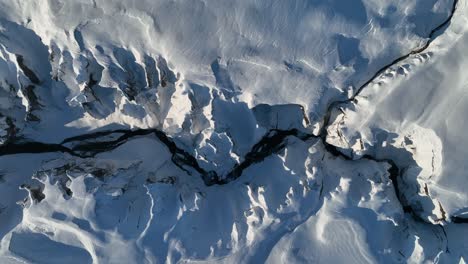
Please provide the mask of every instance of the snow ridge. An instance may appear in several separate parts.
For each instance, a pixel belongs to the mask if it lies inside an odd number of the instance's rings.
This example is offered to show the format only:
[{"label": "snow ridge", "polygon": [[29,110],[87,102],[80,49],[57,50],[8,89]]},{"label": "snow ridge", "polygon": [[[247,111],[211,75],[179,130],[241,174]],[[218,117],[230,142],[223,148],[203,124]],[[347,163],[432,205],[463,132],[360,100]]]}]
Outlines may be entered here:
[{"label": "snow ridge", "polygon": [[[431,184],[442,172],[442,144],[436,132],[417,125],[409,126],[399,134],[369,126],[378,141],[371,140],[355,117],[366,113],[362,104],[378,104],[387,91],[376,91],[389,73],[395,71],[410,76],[414,60],[429,61],[434,43],[460,24],[458,15],[465,7],[464,1],[421,3],[414,1],[407,10],[429,10],[428,14],[444,18],[441,23],[421,30],[423,38],[402,25],[395,41],[405,44],[424,43],[411,50],[401,47],[379,56],[361,40],[360,24],[373,37],[384,32],[385,24],[398,23],[399,7],[357,1],[345,9],[332,1],[328,6],[313,2],[319,7],[301,18],[317,22],[334,14],[329,25],[333,35],[316,28],[324,36],[324,42],[336,43],[337,49],[323,53],[337,55],[337,66],[332,70],[321,69],[316,62],[302,59],[282,59],[279,67],[269,49],[290,54],[278,47],[291,45],[284,40],[270,47],[256,37],[263,34],[262,19],[250,22],[255,28],[245,28],[243,7],[231,3],[235,21],[221,21],[217,7],[228,3],[193,5],[193,12],[200,17],[200,29],[210,30],[204,19],[209,16],[224,25],[234,26],[243,39],[258,43],[245,49],[249,55],[237,56],[234,47],[225,48],[234,37],[217,29],[219,46],[202,48],[203,39],[192,43],[202,51],[195,53],[192,46],[180,46],[191,33],[169,35],[161,25],[167,25],[159,11],[140,9],[143,2],[112,4],[95,1],[91,3],[68,3],[55,0],[29,14],[32,3],[0,4],[6,10],[25,12],[17,17],[41,15],[49,30],[28,19],[28,27],[2,19],[0,34],[0,72],[2,93],[0,158],[0,189],[8,194],[0,213],[8,216],[8,223],[1,227],[0,260],[11,262],[129,263],[192,262],[340,262],[371,263],[461,261],[467,257],[461,248],[453,245],[454,234],[465,230],[463,210],[447,209],[439,186]],[[302,92],[305,83],[323,83],[332,88],[315,91],[321,96],[286,95],[284,90],[277,90],[280,95],[265,96],[264,84],[251,76],[276,76],[279,72],[287,77],[273,77],[282,85],[293,79],[295,92]],[[297,26],[297,21],[281,13],[282,4],[275,2],[272,6],[250,7],[247,12],[284,19],[284,29],[278,26],[272,34],[287,34],[290,23]],[[188,58],[182,59],[166,46],[169,51],[145,49],[145,40],[155,36],[172,41]],[[71,16],[61,25],[55,21],[71,10],[85,10],[87,22],[74,25],[80,18]],[[115,23],[112,10],[129,29],[103,32],[106,27]],[[185,9],[174,1],[173,6],[157,3],[160,10]],[[369,79],[365,79],[367,67],[383,64]],[[387,65],[377,58],[391,58],[404,53]],[[359,55],[348,54],[345,48],[358,47]],[[30,48],[20,43],[28,39],[33,40]],[[293,10],[308,9],[299,2]],[[56,252],[49,258],[40,252]],[[201,70],[191,70],[187,65],[198,66]],[[363,83],[355,90],[352,83]],[[251,83],[250,89],[240,77]],[[211,59],[218,52],[224,56]],[[110,42],[100,39],[107,35]]]}]

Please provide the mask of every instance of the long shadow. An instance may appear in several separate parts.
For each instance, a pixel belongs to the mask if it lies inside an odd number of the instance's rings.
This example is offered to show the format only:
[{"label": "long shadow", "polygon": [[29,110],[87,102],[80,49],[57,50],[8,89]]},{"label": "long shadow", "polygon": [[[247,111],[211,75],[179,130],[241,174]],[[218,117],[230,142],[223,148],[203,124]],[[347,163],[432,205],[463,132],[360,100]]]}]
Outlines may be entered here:
[{"label": "long shadow", "polygon": [[396,64],[407,59],[408,58],[413,55],[421,53],[427,49],[434,40],[440,30],[447,26],[451,21],[456,10],[457,6],[459,0],[454,0],[452,6],[451,11],[449,15],[446,19],[433,29],[430,32],[424,45],[413,50],[408,53],[401,56],[395,59],[382,67],[356,90],[356,91],[349,99],[336,101],[332,102],[328,107],[323,120],[323,125],[321,130],[319,134],[322,135],[327,133],[326,128],[329,124],[332,110],[340,105],[353,102],[357,96],[359,96],[362,91],[366,87],[371,83],[378,77],[387,70]]},{"label": "long shadow", "polygon": [[[69,138],[58,144],[48,144],[39,142],[12,140],[0,146],[0,156],[22,153],[36,153],[61,152],[83,158],[93,157],[97,154],[110,151],[118,147],[134,137],[145,136],[154,136],[166,146],[172,155],[172,161],[180,168],[189,173],[194,171],[200,175],[207,186],[226,184],[240,177],[245,169],[256,163],[260,162],[271,155],[279,152],[287,146],[287,137],[294,137],[304,140],[315,138],[321,140],[325,147],[326,151],[334,156],[349,160],[348,156],[344,154],[336,147],[326,142],[327,134],[331,113],[338,105],[353,102],[363,89],[382,73],[394,65],[408,58],[409,56],[423,52],[432,42],[438,31],[450,23],[456,9],[458,0],[454,0],[451,12],[448,18],[432,30],[428,36],[429,40],[422,46],[392,61],[377,71],[370,79],[360,86],[350,100],[336,101],[330,104],[325,115],[322,128],[319,135],[309,134],[301,132],[296,129],[284,130],[272,129],[245,155],[243,161],[237,164],[225,175],[219,175],[214,171],[207,171],[200,166],[197,160],[193,155],[177,145],[174,139],[157,129],[139,129],[135,130],[123,129],[95,132]],[[401,197],[398,185],[398,180],[402,168],[398,168],[392,160],[380,160],[371,156],[364,156],[363,158],[380,162],[388,162],[391,166],[389,172],[397,197]],[[400,200],[405,211],[413,215],[412,208]],[[464,223],[464,219],[453,218],[453,222]],[[117,138],[105,140],[111,136],[121,134]]]}]

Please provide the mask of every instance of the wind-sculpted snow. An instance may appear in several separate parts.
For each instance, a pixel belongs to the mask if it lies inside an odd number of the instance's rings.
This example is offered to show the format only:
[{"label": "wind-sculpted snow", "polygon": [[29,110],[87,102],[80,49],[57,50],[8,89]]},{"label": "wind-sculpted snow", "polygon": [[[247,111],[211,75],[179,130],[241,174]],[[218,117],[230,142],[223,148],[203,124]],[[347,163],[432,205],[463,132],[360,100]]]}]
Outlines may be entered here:
[{"label": "wind-sculpted snow", "polygon": [[[45,233],[40,243],[46,244],[57,239],[61,243],[85,249],[90,255],[84,253],[82,261],[90,258],[97,262],[137,262],[142,259],[154,261],[193,259],[212,260],[226,258],[233,262],[265,259],[278,240],[318,211],[325,200],[331,199],[330,193],[341,186],[343,172],[358,169],[350,177],[360,181],[372,180],[383,187],[383,198],[395,196],[386,172],[387,165],[369,161],[359,161],[357,167],[351,162],[325,154],[320,143],[315,140],[305,142],[294,139],[281,154],[268,157],[263,163],[251,166],[243,175],[242,180],[215,188],[205,186],[199,177],[187,175],[170,161],[170,153],[166,151],[155,152],[150,150],[165,148],[156,140],[145,137],[132,140],[116,149],[89,159],[76,158],[69,156],[49,159],[38,168],[29,186],[42,192],[45,197],[39,202],[32,195],[23,202],[25,207],[20,223],[10,233],[10,240],[14,241],[29,234]],[[8,251],[28,260],[28,252],[36,251],[27,244],[22,246],[9,242]],[[390,217],[400,218],[404,215],[398,204],[388,203],[393,210],[382,212]],[[16,161],[16,156],[7,156],[8,171],[13,170],[23,158],[21,154]],[[48,256],[50,260],[61,260],[61,255],[50,252]],[[361,189],[364,194],[371,190]]]},{"label": "wind-sculpted snow", "polygon": [[[407,190],[406,199],[421,211],[421,216],[432,222],[451,221],[451,217],[456,217],[464,211],[465,198],[463,192],[463,184],[460,180],[464,172],[464,161],[467,156],[464,150],[464,139],[460,135],[464,128],[462,119],[464,103],[463,98],[464,74],[456,72],[463,67],[464,60],[459,58],[458,52],[466,45],[464,39],[466,18],[460,16],[453,20],[451,26],[424,53],[415,55],[390,68],[380,76],[363,91],[350,106],[343,106],[342,113],[335,115],[334,124],[329,127],[329,141],[338,146],[347,148],[355,158],[367,154],[391,158],[405,171],[403,177]],[[461,6],[460,14],[466,10],[465,4]],[[402,107],[394,108],[396,99]],[[455,42],[448,41],[449,37],[455,39]]]},{"label": "wind-sculpted snow", "polygon": [[351,1],[97,1],[0,1],[0,252],[0,263],[173,263],[184,262],[263,263],[329,263],[462,262],[466,259],[467,207],[463,179],[466,160],[463,118],[465,103],[463,99],[466,34],[466,4],[464,0]]}]

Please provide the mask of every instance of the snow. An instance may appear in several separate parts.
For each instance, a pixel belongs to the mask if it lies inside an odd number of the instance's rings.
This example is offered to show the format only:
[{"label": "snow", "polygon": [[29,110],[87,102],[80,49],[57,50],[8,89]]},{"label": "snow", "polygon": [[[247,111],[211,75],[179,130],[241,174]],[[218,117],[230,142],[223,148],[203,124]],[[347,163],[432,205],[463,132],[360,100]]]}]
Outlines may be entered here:
[{"label": "snow", "polygon": [[226,263],[450,263],[466,261],[467,186],[464,180],[467,156],[464,115],[468,102],[465,97],[467,32],[466,1],[459,0],[452,18],[453,0],[420,0],[398,1],[364,0],[236,1],[62,0],[0,1],[0,263],[177,263],[181,262]]},{"label": "snow", "polygon": [[[366,153],[370,153],[395,160],[407,169],[405,180],[410,186],[414,185],[416,189],[415,197],[407,197],[421,203],[430,196],[430,206],[441,204],[448,216],[458,215],[464,211],[468,200],[465,191],[465,162],[468,155],[465,146],[468,142],[463,136],[463,131],[468,128],[463,120],[466,106],[465,100],[466,76],[463,71],[466,62],[463,56],[466,45],[467,30],[465,17],[456,15],[466,12],[466,4],[462,3],[458,9],[454,19],[444,34],[438,37],[424,54],[412,56],[386,72],[357,98],[357,104],[344,108],[344,121],[340,125],[350,146],[358,139],[362,139],[366,149],[354,151],[358,156]],[[401,152],[407,152],[413,161],[406,158]],[[422,194],[424,184],[428,189],[428,194]],[[382,141],[386,141],[388,146],[381,146]]]}]

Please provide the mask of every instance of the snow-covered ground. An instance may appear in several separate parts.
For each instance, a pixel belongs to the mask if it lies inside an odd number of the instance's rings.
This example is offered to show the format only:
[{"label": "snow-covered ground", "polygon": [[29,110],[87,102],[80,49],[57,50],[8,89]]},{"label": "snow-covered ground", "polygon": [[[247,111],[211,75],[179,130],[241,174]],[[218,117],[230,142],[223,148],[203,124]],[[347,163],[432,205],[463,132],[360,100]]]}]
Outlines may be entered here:
[{"label": "snow-covered ground", "polygon": [[[329,141],[353,151],[353,156],[357,158],[365,154],[394,160],[401,167],[406,169],[403,178],[408,191],[408,200],[414,200],[415,206],[420,203],[424,214],[430,214],[433,209],[424,206],[436,206],[435,211],[443,210],[447,215],[444,220],[450,221],[450,216],[462,216],[467,209],[468,199],[464,190],[468,187],[465,181],[468,152],[468,141],[463,134],[468,127],[464,117],[468,110],[467,91],[468,80],[464,70],[468,64],[468,60],[463,57],[468,46],[468,18],[462,15],[468,11],[466,4],[461,2],[450,25],[423,53],[415,55],[389,69],[379,77],[357,97],[354,103],[342,106],[342,113],[336,116],[336,123],[329,128],[331,134]],[[433,200],[429,205],[423,200]]]},{"label": "snow-covered ground", "polygon": [[465,169],[468,156],[464,115],[467,110],[465,67],[468,63],[468,7],[465,0],[409,0],[405,1],[359,0],[239,1],[67,0],[2,0],[0,10],[0,263],[155,263],[200,262],[219,263],[382,263],[411,262],[463,263],[468,257],[468,198],[466,194]]}]

